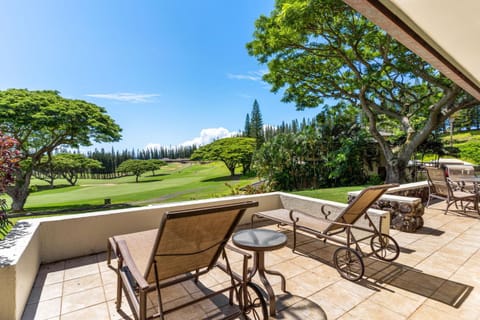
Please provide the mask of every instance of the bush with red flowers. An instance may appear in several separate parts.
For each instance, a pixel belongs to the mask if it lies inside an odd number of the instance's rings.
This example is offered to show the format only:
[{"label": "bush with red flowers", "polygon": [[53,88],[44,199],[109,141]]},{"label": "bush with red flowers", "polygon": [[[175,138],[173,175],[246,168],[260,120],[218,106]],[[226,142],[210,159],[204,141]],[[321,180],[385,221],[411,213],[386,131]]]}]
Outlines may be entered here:
[{"label": "bush with red flowers", "polygon": [[[19,163],[21,156],[20,152],[17,148],[19,144],[17,140],[7,135],[4,135],[0,130],[0,194],[4,193],[8,185],[11,185],[15,180],[15,175],[19,167]],[[6,213],[6,201],[2,198],[0,201],[0,231],[3,231],[11,224]]]}]

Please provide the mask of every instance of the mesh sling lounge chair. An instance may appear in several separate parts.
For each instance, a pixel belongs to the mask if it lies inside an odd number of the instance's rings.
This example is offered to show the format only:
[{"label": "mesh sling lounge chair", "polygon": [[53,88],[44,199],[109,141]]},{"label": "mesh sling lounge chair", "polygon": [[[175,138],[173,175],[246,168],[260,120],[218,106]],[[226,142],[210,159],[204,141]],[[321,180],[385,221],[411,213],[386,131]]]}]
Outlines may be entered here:
[{"label": "mesh sling lounge chair", "polygon": [[[266,218],[275,221],[281,225],[289,225],[293,227],[293,251],[295,252],[297,244],[297,232],[300,231],[314,235],[325,240],[329,240],[344,245],[336,250],[334,254],[334,263],[337,270],[341,276],[353,282],[362,278],[365,270],[362,258],[373,254],[378,258],[385,261],[393,261],[399,256],[399,246],[391,236],[381,233],[366,213],[369,208],[384,194],[387,189],[397,186],[396,184],[386,184],[384,185],[368,187],[360,192],[357,197],[334,218],[330,220],[325,217],[330,216],[330,212],[324,212],[325,207],[322,207],[322,212],[317,215],[307,213],[294,209],[280,209],[255,213],[252,217],[252,225],[255,217]],[[369,238],[372,252],[368,254],[363,252],[358,243]],[[370,229],[354,225],[362,216],[369,221]],[[368,235],[357,240],[351,229],[361,230]],[[345,235],[345,239],[336,236],[343,233]]]},{"label": "mesh sling lounge chair", "polygon": [[475,168],[471,165],[445,165],[448,173],[448,178],[457,185],[460,190],[466,192],[475,193],[477,190],[476,186],[474,182],[468,180],[476,177],[475,174]]},{"label": "mesh sling lounge chair", "polygon": [[453,189],[451,184],[448,179],[443,168],[430,167],[426,167],[428,177],[429,185],[429,196],[426,207],[429,207],[431,199],[438,199],[446,201],[446,205],[445,214],[447,213],[449,208],[453,203],[458,208],[457,202],[461,201],[460,202],[462,210],[465,211],[466,207],[463,202],[468,202],[472,203],[475,210],[479,213],[478,202],[478,194]]},{"label": "mesh sling lounge chair", "polygon": [[[165,213],[158,229],[124,235],[115,236],[108,240],[116,246],[115,251],[118,257],[118,275],[116,308],[120,310],[123,290],[136,319],[164,318],[168,313],[228,291],[230,304],[238,301],[238,312],[224,316],[228,319],[243,316],[247,318],[258,319],[268,318],[266,304],[257,286],[248,280],[247,259],[251,256],[244,253],[243,266],[243,274],[239,275],[231,270],[225,250],[228,241],[241,218],[247,208],[257,206],[257,202],[248,201],[239,203],[169,212]],[[162,289],[166,288],[185,281],[192,280],[197,283],[202,280],[201,276],[211,271],[214,267],[218,267],[230,276],[230,284],[218,290],[168,309],[166,309],[162,300]],[[147,309],[147,297],[149,293],[154,296],[156,307]]]}]

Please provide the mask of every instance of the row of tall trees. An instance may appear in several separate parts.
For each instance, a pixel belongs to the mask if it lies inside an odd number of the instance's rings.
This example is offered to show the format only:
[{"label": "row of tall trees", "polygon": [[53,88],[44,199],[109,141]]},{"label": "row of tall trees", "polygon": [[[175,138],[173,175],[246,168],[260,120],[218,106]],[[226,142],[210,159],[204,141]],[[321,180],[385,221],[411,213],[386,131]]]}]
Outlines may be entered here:
[{"label": "row of tall trees", "polygon": [[85,152],[87,157],[98,161],[102,164],[101,168],[92,168],[88,173],[89,177],[100,179],[108,179],[117,177],[124,175],[116,169],[121,162],[132,159],[145,160],[155,159],[159,160],[163,159],[176,160],[180,160],[189,159],[190,157],[198,147],[195,144],[190,146],[173,146],[169,147],[161,146],[161,147],[133,150],[128,150],[116,151],[113,147],[110,152],[103,149]]},{"label": "row of tall trees", "polygon": [[304,130],[307,126],[312,124],[312,120],[308,120],[304,118],[300,121],[296,119],[291,121],[290,123],[283,122],[278,125],[264,125],[263,118],[258,101],[255,99],[252,107],[252,111],[246,115],[245,122],[244,131],[242,132],[242,136],[256,139],[256,145],[257,149],[266,141],[270,140],[272,138],[278,133],[296,133]]}]

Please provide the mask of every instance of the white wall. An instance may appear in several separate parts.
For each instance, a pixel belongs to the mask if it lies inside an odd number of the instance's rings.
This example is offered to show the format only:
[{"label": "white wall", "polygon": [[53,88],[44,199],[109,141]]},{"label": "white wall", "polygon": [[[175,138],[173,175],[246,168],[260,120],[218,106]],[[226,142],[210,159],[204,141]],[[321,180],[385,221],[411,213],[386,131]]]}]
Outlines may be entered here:
[{"label": "white wall", "polygon": [[[315,208],[326,201],[281,193],[268,193],[258,195],[226,197],[222,198],[174,203],[144,207],[44,218],[20,221],[14,229],[5,240],[0,241],[0,282],[2,286],[2,293],[0,297],[0,320],[20,319],[34,283],[40,264],[58,261],[105,251],[107,247],[107,240],[110,236],[146,230],[158,227],[162,215],[168,211],[203,206],[215,205],[247,200],[258,201],[260,206],[253,208],[249,208],[243,218],[241,224],[250,223],[250,217],[253,212],[282,208],[286,203]],[[375,210],[372,214],[380,216],[388,216],[388,212]],[[344,206],[344,204],[329,202],[328,203]]]}]

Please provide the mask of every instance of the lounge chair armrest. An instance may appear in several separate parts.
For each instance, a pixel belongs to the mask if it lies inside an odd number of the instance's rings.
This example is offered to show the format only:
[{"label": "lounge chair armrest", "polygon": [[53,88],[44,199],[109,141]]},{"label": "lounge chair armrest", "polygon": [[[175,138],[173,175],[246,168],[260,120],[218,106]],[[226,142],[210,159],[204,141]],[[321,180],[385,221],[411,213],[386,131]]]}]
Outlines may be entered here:
[{"label": "lounge chair armrest", "polygon": [[[302,216],[305,217],[311,217],[315,219],[320,220],[331,221],[327,219],[327,218],[315,215],[296,209],[291,209],[289,212],[289,216],[290,220],[294,223],[298,223],[301,220]],[[322,208],[322,214],[323,212],[323,206]]]},{"label": "lounge chair armrest", "polygon": [[[146,290],[149,286],[148,282],[144,278],[140,271],[138,269],[130,253],[127,245],[124,240],[119,240],[117,243],[117,252],[120,256],[123,261],[123,268],[127,268],[130,274],[140,290]],[[121,270],[118,271],[121,272]]]},{"label": "lounge chair armrest", "polygon": [[229,244],[226,244],[225,247],[227,249],[235,252],[241,254],[248,259],[252,258],[252,255],[246,252],[245,251],[238,248]]}]

